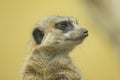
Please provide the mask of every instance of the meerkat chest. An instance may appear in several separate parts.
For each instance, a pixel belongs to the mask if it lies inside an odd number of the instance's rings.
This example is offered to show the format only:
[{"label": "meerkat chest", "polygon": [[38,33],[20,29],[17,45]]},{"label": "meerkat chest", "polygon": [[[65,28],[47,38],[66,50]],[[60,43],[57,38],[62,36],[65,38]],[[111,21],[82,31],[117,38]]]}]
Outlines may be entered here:
[{"label": "meerkat chest", "polygon": [[71,60],[63,59],[59,60],[61,61],[57,60],[56,60],[48,64],[45,69],[45,74],[46,80],[50,80],[48,79],[53,80],[58,80],[58,78],[63,79],[65,78],[65,80],[68,79],[68,75],[70,79],[71,78],[70,80],[80,80],[81,76],[80,76],[78,71],[76,71],[76,69],[72,64],[70,61]]},{"label": "meerkat chest", "polygon": [[58,76],[65,75],[73,75],[76,79],[76,77],[78,78],[81,76],[77,76],[80,74],[76,72],[75,69],[72,64],[70,59],[66,57],[62,57],[60,56],[59,58],[59,56],[52,59],[45,57],[33,57],[33,55],[30,59],[29,61],[28,59],[28,65],[27,63],[26,69],[25,71],[29,72],[29,73],[34,75],[40,77],[41,80],[55,80]]}]

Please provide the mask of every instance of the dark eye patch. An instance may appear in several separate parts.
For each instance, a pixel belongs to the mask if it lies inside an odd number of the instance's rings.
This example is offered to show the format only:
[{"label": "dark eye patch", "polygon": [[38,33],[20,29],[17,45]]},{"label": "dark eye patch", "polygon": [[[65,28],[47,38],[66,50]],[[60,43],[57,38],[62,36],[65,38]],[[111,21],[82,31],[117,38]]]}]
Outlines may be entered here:
[{"label": "dark eye patch", "polygon": [[40,44],[42,40],[44,35],[43,31],[42,31],[37,28],[34,29],[32,34],[34,39],[37,44]]},{"label": "dark eye patch", "polygon": [[60,22],[55,24],[55,26],[56,28],[61,30],[65,32],[66,32],[72,29],[73,27],[71,23],[66,21],[62,22]]}]

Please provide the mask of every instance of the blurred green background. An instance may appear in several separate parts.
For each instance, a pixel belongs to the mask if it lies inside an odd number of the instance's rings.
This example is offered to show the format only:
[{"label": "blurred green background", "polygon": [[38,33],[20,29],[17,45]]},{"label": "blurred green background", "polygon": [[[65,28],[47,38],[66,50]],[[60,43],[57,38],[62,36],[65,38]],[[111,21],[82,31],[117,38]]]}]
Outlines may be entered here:
[{"label": "blurred green background", "polygon": [[119,37],[120,29],[120,10],[118,10],[120,6],[119,5],[120,1],[118,0],[0,0],[0,80],[19,80],[19,75],[24,59],[27,54],[28,45],[31,38],[31,33],[34,25],[38,20],[50,15],[65,15],[74,17],[78,19],[79,25],[89,30],[89,36],[82,44],[78,46],[72,51],[70,56],[72,57],[73,61],[80,70],[85,79],[86,80],[120,80],[120,35]]}]

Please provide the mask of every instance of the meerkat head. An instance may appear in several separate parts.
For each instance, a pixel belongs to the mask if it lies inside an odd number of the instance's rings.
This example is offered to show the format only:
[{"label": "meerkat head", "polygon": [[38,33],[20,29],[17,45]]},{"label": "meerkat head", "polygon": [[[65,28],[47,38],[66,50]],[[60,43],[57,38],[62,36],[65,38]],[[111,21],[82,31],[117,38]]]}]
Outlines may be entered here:
[{"label": "meerkat head", "polygon": [[42,46],[47,46],[51,47],[50,46],[55,48],[58,49],[66,49],[71,48],[77,45],[78,44],[80,44],[85,38],[86,37],[88,36],[88,31],[85,29],[80,27],[78,24],[77,20],[75,18],[64,16],[49,16],[51,17],[47,17],[38,22],[35,26],[35,29],[33,31],[33,33],[32,33],[35,44],[39,46],[39,47]]}]

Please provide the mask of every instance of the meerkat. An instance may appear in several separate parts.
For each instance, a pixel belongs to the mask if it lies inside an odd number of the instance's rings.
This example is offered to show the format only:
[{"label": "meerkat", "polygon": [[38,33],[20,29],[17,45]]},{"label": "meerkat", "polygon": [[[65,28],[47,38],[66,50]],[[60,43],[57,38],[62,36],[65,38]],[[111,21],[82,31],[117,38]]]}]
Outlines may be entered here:
[{"label": "meerkat", "polygon": [[81,27],[80,28],[77,21],[75,18],[66,16],[50,16],[40,20],[36,25],[35,23],[35,28],[33,29],[32,36],[32,43],[31,48],[27,57],[26,58],[24,66],[22,71],[22,75],[21,80],[82,80],[81,76],[79,72],[72,62],[69,56],[69,52],[74,49],[74,47],[82,42],[88,35],[88,31],[85,29]]}]

